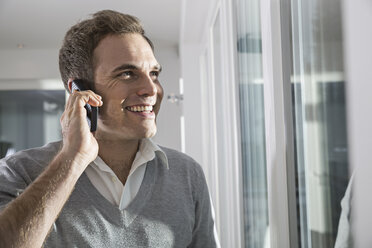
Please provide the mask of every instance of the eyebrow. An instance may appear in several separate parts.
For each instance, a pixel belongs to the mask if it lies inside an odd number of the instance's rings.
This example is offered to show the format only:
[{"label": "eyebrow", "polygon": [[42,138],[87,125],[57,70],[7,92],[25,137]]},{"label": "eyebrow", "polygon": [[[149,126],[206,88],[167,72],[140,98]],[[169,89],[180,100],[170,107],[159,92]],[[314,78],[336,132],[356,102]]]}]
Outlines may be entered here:
[{"label": "eyebrow", "polygon": [[[122,65],[121,65],[115,68],[112,72],[112,73],[116,73],[122,71],[130,69],[131,70],[139,70],[141,69],[137,66],[132,64],[124,64]],[[162,66],[159,64],[155,64],[157,65],[152,66],[152,69],[158,70],[160,73],[162,70]]]}]

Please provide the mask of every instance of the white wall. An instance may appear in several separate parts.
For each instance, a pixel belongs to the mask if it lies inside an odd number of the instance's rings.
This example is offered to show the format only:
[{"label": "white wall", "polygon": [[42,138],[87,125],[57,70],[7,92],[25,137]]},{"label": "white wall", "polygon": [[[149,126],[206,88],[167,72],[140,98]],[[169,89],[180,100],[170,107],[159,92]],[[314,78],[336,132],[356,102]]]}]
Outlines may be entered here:
[{"label": "white wall", "polygon": [[200,45],[186,44],[182,48],[182,66],[181,64],[182,75],[184,82],[184,103],[185,129],[185,152],[201,164],[203,160],[203,150],[202,143],[203,145],[202,134],[202,109],[201,105],[202,101],[200,76],[199,67],[199,63]]},{"label": "white wall", "polygon": [[195,0],[183,0],[182,10],[180,42],[181,74],[184,81],[184,95],[185,137],[185,150],[187,154],[191,156],[197,161],[202,164],[203,159],[202,112],[201,104],[202,104],[200,69],[200,57],[206,36],[208,21],[213,13],[210,8],[216,1],[212,0],[205,0],[201,1]]},{"label": "white wall", "polygon": [[60,77],[58,66],[58,49],[33,50],[23,49],[16,50],[0,50],[0,79],[41,79],[59,79]]},{"label": "white wall", "polygon": [[164,90],[164,95],[160,112],[157,120],[158,130],[157,134],[154,138],[154,141],[161,145],[181,151],[181,137],[180,118],[182,115],[182,104],[172,103],[166,99],[170,93],[179,94],[180,63],[178,52],[178,47],[170,45],[165,46],[155,44],[155,55],[158,61],[162,65],[163,69],[160,77],[160,81]]}]

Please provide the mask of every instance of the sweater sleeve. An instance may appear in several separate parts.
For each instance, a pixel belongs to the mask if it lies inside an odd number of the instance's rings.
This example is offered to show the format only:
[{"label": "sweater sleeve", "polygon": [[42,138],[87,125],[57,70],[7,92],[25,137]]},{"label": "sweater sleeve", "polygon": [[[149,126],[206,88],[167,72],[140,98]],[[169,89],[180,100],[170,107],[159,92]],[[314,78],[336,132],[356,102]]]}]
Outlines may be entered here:
[{"label": "sweater sleeve", "polygon": [[36,179],[55,156],[60,149],[62,142],[53,142],[44,146],[21,151],[18,152],[0,160],[0,212],[10,202],[16,198]]},{"label": "sweater sleeve", "polygon": [[195,222],[193,231],[192,236],[192,241],[188,247],[193,248],[209,248],[220,247],[215,227],[214,214],[213,208],[206,181],[204,174],[200,166],[198,166],[197,181],[195,184]]},{"label": "sweater sleeve", "polygon": [[1,160],[0,161],[0,211],[4,209],[8,203],[15,199],[18,196],[24,191],[27,186],[26,182],[23,179],[18,173],[11,165],[10,161],[3,159]]},{"label": "sweater sleeve", "polygon": [[334,248],[343,248],[352,247],[353,240],[352,239],[352,228],[351,217],[352,197],[352,193],[353,181],[354,175],[352,175],[347,188],[344,196],[342,200],[341,201],[341,209],[342,209],[339,221],[338,231]]}]

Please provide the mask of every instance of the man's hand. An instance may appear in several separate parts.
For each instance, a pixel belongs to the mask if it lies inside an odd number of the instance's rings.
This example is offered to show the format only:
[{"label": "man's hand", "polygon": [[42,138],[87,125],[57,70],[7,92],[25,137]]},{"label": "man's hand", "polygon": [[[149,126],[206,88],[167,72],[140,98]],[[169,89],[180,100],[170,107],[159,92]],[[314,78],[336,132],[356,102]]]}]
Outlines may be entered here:
[{"label": "man's hand", "polygon": [[[70,96],[67,102],[64,112],[61,117],[61,122],[63,138],[63,147],[61,152],[66,156],[78,161],[82,165],[87,165],[96,158],[98,151],[98,144],[94,136],[94,133],[91,133],[86,119],[86,110],[84,107],[87,103],[93,106],[102,106],[102,101],[100,96],[89,90],[85,91],[75,91]],[[85,167],[80,169],[84,171]]]}]

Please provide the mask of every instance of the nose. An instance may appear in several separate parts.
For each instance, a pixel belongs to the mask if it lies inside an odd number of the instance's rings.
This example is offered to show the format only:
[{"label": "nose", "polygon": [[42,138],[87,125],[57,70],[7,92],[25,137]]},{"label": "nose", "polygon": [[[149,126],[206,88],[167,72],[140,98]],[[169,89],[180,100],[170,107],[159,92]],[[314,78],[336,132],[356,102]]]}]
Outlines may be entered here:
[{"label": "nose", "polygon": [[150,76],[145,76],[147,77],[144,77],[141,83],[138,91],[137,92],[138,95],[141,96],[152,96],[156,95],[158,91],[158,87],[156,83],[154,82]]}]

